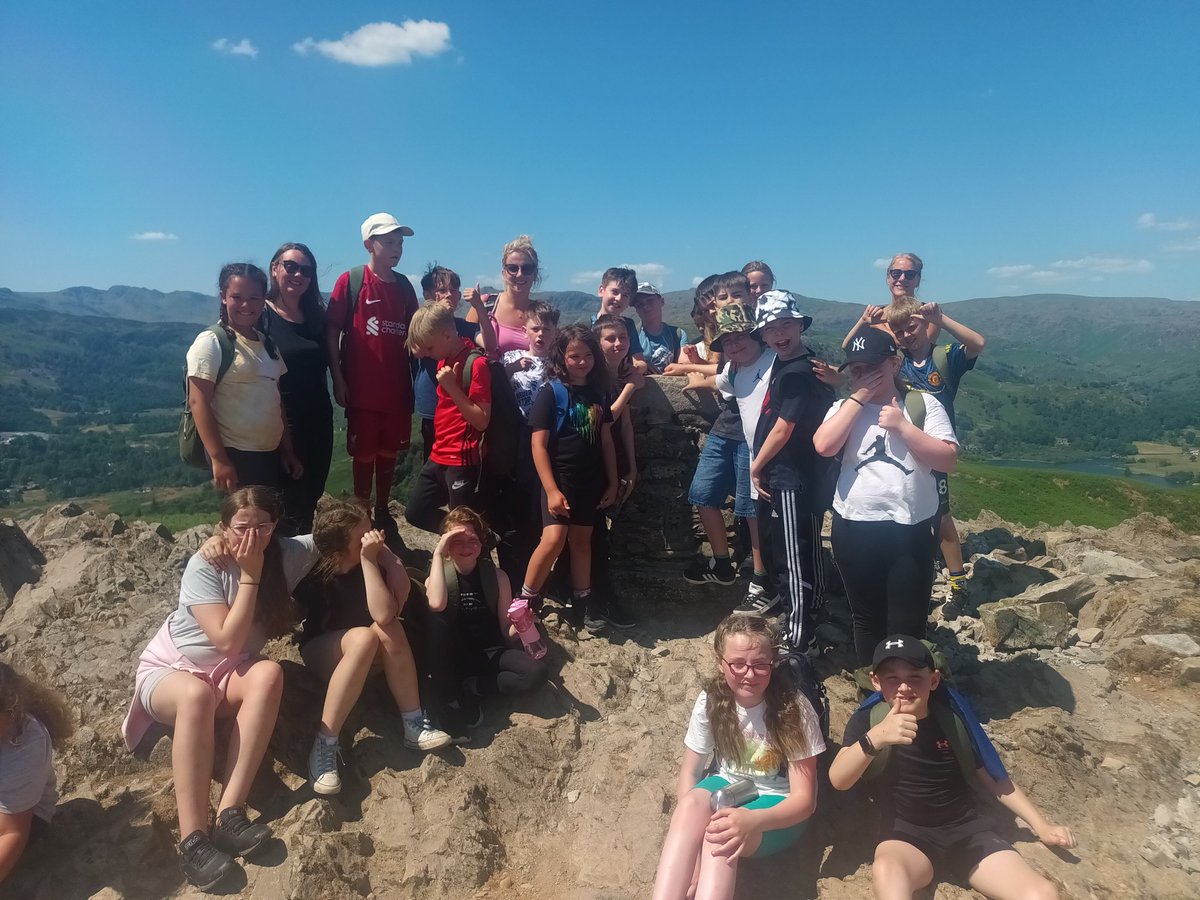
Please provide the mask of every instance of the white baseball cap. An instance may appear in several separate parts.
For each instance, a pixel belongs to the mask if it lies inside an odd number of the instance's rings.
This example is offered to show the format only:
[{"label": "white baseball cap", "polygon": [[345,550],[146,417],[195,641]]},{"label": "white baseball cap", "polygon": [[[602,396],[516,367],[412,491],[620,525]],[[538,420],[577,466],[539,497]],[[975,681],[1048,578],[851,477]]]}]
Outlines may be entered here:
[{"label": "white baseball cap", "polygon": [[372,238],[398,230],[405,236],[413,236],[414,232],[412,228],[401,224],[393,215],[386,213],[377,213],[368,217],[362,224],[361,229],[362,239],[366,241]]}]

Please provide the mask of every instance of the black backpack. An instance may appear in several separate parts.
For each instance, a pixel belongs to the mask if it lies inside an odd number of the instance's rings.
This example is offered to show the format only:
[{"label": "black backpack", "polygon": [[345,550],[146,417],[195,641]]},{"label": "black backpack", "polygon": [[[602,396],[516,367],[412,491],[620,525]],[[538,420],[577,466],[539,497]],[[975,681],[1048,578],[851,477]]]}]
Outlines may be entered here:
[{"label": "black backpack", "polygon": [[788,678],[798,691],[808,699],[819,719],[822,736],[828,740],[830,724],[830,709],[828,695],[823,682],[819,679],[809,658],[802,652],[790,650],[781,656],[776,665],[776,673]]}]

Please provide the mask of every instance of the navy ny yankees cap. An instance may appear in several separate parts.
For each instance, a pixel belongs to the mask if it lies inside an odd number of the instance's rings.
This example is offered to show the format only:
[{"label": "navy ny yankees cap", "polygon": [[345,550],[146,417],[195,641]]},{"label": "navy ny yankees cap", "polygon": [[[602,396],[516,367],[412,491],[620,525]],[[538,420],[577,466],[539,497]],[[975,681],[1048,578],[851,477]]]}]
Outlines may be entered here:
[{"label": "navy ny yankees cap", "polygon": [[873,327],[862,327],[853,335],[845,353],[845,363],[838,368],[840,372],[855,362],[875,364],[898,353],[892,334],[882,329]]}]

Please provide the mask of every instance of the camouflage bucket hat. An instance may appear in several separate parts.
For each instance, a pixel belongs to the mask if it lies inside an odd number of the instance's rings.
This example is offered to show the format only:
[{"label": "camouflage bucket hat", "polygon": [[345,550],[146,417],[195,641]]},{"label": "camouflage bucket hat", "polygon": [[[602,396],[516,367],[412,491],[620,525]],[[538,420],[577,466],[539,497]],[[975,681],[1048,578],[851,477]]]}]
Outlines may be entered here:
[{"label": "camouflage bucket hat", "polygon": [[757,328],[753,312],[745,305],[741,303],[732,303],[716,311],[716,335],[711,344],[713,349],[722,352],[722,338],[728,334],[749,334]]}]

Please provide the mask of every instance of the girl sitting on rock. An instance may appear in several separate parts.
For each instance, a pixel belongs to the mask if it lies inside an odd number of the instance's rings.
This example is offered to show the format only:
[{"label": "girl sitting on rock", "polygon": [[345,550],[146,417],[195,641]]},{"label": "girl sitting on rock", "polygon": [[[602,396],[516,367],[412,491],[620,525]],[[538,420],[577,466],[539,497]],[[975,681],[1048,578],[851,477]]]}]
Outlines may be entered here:
[{"label": "girl sitting on rock", "polygon": [[30,680],[6,663],[0,661],[0,883],[4,882],[18,862],[30,840],[49,823],[54,813],[57,797],[53,757],[54,745],[60,746],[74,731],[70,713],[63,698],[53,690]]},{"label": "girl sitting on rock", "polygon": [[489,531],[480,515],[464,505],[448,512],[425,585],[429,609],[425,624],[428,637],[428,666],[435,694],[446,716],[447,727],[457,735],[465,736],[481,719],[481,698],[504,694],[516,694],[534,691],[546,680],[547,664],[524,651],[507,614],[513,598],[509,578],[481,553]]},{"label": "girl sitting on rock", "polygon": [[[279,664],[260,655],[266,640],[287,633],[293,621],[291,591],[315,561],[312,537],[284,538],[275,533],[284,510],[278,493],[256,485],[237,489],[222,501],[219,532],[232,557],[232,564],[209,563],[198,553],[191,557],[182,576],[178,606],[168,617],[139,658],[133,699],[122,728],[128,748],[137,749],[155,723],[173,730],[172,767],[181,833],[181,866],[188,881],[205,891],[217,884],[233,866],[232,856],[250,854],[272,835],[268,825],[248,821],[244,804],[274,728],[283,687],[283,675]],[[209,826],[209,788],[213,769],[216,719],[233,719],[215,825]]]},{"label": "girl sitting on rock", "polygon": [[320,557],[316,569],[296,592],[305,615],[299,649],[306,665],[328,682],[319,727],[309,758],[309,776],[316,794],[335,795],[342,789],[337,766],[338,736],[371,671],[381,669],[401,714],[406,747],[428,751],[448,744],[451,736],[430,726],[420,702],[417,672],[406,634],[398,619],[410,594],[410,579],[401,561],[385,546],[384,532],[374,529],[366,510],[356,502],[323,496],[316,506],[313,540]]},{"label": "girl sitting on rock", "polygon": [[[697,898],[733,898],[739,859],[769,856],[790,846],[801,836],[817,802],[816,757],[826,749],[817,716],[808,700],[784,678],[774,674],[774,663],[781,636],[777,628],[761,615],[731,615],[720,624],[715,633],[716,669],[694,706],[687,734],[677,789],[677,804],[660,858],[653,896],[657,900],[680,900],[693,894]],[[753,782],[753,800],[713,810],[713,794],[741,779]],[[715,754],[716,774],[703,777],[709,758]]]}]

